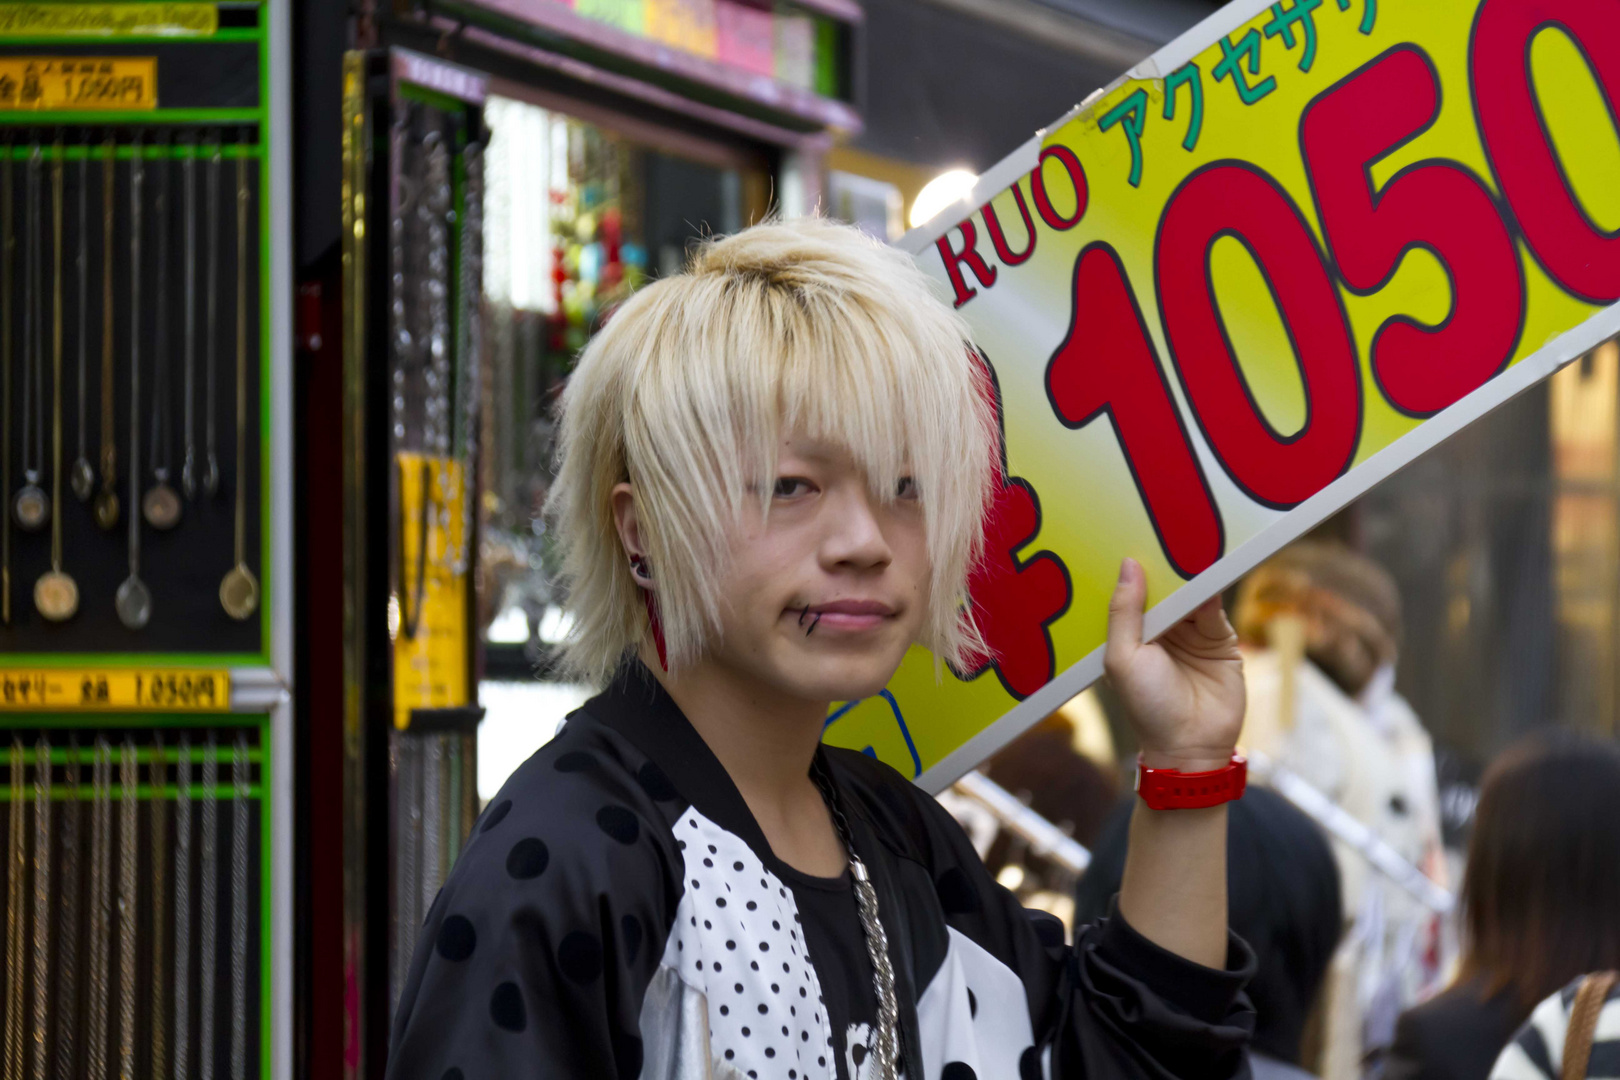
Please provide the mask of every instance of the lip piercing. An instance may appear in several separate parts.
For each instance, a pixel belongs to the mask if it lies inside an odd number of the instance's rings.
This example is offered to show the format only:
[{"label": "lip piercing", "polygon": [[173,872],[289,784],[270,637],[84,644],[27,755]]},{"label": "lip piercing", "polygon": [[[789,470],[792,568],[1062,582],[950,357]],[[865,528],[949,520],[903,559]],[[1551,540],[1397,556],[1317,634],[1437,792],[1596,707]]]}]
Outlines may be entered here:
[{"label": "lip piercing", "polygon": [[803,627],[805,617],[807,617],[809,609],[808,605],[805,605],[797,621],[799,626]]},{"label": "lip piercing", "polygon": [[820,621],[822,616],[818,613],[805,633],[807,637],[811,635]]}]

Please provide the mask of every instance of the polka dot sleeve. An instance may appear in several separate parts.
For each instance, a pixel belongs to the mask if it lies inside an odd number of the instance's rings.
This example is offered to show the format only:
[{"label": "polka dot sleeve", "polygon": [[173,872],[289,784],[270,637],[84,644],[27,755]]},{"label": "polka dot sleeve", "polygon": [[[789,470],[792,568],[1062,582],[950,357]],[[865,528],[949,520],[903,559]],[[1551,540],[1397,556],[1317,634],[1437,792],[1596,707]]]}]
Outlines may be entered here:
[{"label": "polka dot sleeve", "polygon": [[611,747],[564,737],[520,767],[482,816],[424,925],[396,1011],[388,1080],[455,1080],[549,1076],[623,1078],[641,1075],[640,1007],[659,960],[681,892],[680,861],[657,797],[668,794],[668,784],[645,765],[638,771]]}]

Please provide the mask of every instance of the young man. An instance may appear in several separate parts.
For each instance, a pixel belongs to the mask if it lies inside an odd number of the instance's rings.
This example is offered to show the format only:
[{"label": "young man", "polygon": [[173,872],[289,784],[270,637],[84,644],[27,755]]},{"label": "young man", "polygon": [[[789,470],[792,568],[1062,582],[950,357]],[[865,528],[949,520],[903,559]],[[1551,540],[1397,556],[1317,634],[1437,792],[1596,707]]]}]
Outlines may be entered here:
[{"label": "young man", "polygon": [[[964,669],[983,653],[965,591],[998,458],[992,401],[965,327],[909,259],[846,228],[815,220],[762,225],[704,247],[687,272],[645,288],[625,304],[586,349],[563,397],[558,481],[549,506],[577,628],[569,657],[577,672],[607,685],[491,801],[428,917],[398,1006],[389,1076],[435,1080],[533,1077],[752,1080],[1032,1080],[1037,1077],[1236,1075],[1253,1017],[1240,993],[1252,961],[1226,929],[1225,807],[1137,811],[1117,913],[1064,943],[1061,927],[1029,916],[988,875],[961,831],[933,800],[880,762],[819,744],[829,704],[877,694],[913,643]],[[1245,699],[1236,640],[1215,601],[1152,644],[1142,644],[1143,574],[1127,561],[1110,612],[1109,674],[1133,718],[1147,767],[1229,777]]]}]

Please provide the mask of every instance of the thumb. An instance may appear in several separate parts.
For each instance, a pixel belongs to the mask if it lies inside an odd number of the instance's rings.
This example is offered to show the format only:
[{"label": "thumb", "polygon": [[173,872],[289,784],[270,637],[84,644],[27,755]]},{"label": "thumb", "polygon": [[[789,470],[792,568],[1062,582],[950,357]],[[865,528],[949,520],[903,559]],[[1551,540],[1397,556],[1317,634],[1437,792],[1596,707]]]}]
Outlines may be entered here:
[{"label": "thumb", "polygon": [[1108,638],[1106,660],[1110,666],[1128,661],[1142,643],[1143,608],[1145,597],[1145,576],[1141,567],[1134,559],[1127,558],[1122,561],[1119,579],[1109,603]]}]

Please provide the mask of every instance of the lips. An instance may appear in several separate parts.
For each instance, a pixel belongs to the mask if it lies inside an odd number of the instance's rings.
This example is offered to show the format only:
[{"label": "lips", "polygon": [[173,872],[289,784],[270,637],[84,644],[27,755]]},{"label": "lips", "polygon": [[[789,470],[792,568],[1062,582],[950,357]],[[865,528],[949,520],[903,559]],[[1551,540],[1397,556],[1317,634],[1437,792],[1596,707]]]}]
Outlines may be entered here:
[{"label": "lips", "polygon": [[886,617],[894,614],[894,608],[877,600],[841,600],[819,605],[811,605],[808,609],[809,615],[841,615]]},{"label": "lips", "polygon": [[896,614],[893,607],[880,601],[872,600],[846,599],[802,608],[789,612],[799,619],[802,625],[813,627],[816,634],[869,631],[885,623]]}]

